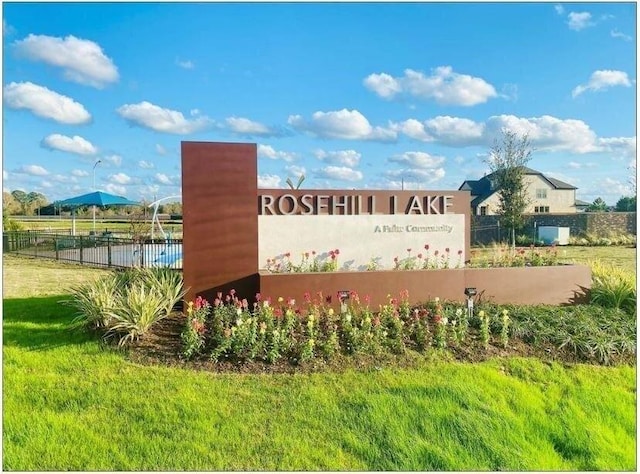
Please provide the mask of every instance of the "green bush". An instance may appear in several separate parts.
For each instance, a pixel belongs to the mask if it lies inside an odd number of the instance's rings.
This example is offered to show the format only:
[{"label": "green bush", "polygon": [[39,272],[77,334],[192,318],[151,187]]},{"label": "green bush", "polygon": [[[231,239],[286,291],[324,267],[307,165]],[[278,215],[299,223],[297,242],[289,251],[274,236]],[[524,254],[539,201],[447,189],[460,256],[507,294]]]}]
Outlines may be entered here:
[{"label": "green bush", "polygon": [[93,329],[103,330],[107,338],[115,336],[120,346],[140,338],[157,322],[170,314],[176,304],[181,300],[185,293],[181,273],[166,269],[143,269],[135,268],[122,271],[115,271],[95,281],[72,288],[71,298],[64,303],[76,308],[77,314],[72,326]]},{"label": "green bush", "polygon": [[118,346],[136,340],[143,335],[156,323],[169,314],[166,310],[167,304],[167,298],[154,286],[150,286],[141,280],[134,280],[131,284],[118,293],[119,297],[114,306],[107,311],[111,318],[106,336],[109,337],[113,335],[118,338]]},{"label": "green bush", "polygon": [[626,311],[631,314],[635,314],[637,297],[636,290],[636,284],[634,276],[616,266],[596,261],[590,262],[592,272],[592,285],[590,293],[591,298],[591,302],[604,307],[613,308],[618,308]]}]

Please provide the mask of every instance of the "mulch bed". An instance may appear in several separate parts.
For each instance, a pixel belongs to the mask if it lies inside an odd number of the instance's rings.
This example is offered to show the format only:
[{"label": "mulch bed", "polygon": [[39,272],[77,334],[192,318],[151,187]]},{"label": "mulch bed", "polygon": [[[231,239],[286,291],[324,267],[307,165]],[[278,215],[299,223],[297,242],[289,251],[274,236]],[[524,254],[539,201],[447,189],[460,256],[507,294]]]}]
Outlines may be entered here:
[{"label": "mulch bed", "polygon": [[[181,356],[182,344],[180,335],[185,325],[185,315],[180,312],[174,312],[168,317],[162,320],[146,335],[128,348],[128,356],[131,361],[144,365],[158,365],[226,373],[309,373],[325,371],[339,372],[350,369],[359,370],[378,370],[383,367],[404,368],[414,367],[425,361],[425,356],[412,351],[402,355],[385,354],[380,356],[362,355],[350,356],[338,355],[328,362],[318,358],[303,364],[296,365],[286,360],[281,360],[271,365],[262,361],[246,362],[223,361],[215,363],[204,357],[187,361]],[[535,357],[547,362],[555,361],[563,364],[596,363],[585,359],[566,349],[560,350],[553,347],[541,347],[532,345],[516,338],[510,338],[507,349],[491,343],[486,350],[482,345],[477,330],[469,328],[467,341],[459,347],[448,347],[444,355],[445,359],[471,363],[481,362],[496,357]],[[613,362],[635,364],[635,356],[613,361]]]}]

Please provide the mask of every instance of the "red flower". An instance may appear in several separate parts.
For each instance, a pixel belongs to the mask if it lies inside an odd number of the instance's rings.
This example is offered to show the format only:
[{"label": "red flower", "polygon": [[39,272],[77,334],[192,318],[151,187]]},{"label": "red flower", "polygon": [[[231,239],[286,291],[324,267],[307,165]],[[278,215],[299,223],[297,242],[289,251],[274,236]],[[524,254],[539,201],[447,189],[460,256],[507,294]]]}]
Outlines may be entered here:
[{"label": "red flower", "polygon": [[423,257],[423,254],[421,253],[420,253],[416,256],[420,259],[424,258]]},{"label": "red flower", "polygon": [[304,296],[305,302],[309,303],[311,302],[311,298],[310,291],[309,293],[308,291],[304,293]]},{"label": "red flower", "polygon": [[437,249],[434,253],[435,256],[438,256],[439,252]]},{"label": "red flower", "polygon": [[398,261],[398,259],[397,255],[394,259],[394,262],[397,263]]},{"label": "red flower", "polygon": [[314,250],[311,252],[314,257],[316,255],[316,251]]},{"label": "red flower", "polygon": [[371,299],[370,295],[365,295],[364,300],[367,305],[370,303]]},{"label": "red flower", "polygon": [[428,251],[430,247],[429,244],[425,244],[424,248]]},{"label": "red flower", "polygon": [[336,255],[339,255],[340,252],[339,249],[335,249],[335,251],[334,251]]},{"label": "red flower", "polygon": [[445,247],[445,252],[449,253],[450,251],[451,250],[447,247],[446,249]]},{"label": "red flower", "polygon": [[276,308],[274,311],[274,315],[279,318],[280,317],[281,317],[283,313],[281,308]]},{"label": "red flower", "polygon": [[409,249],[408,247],[407,252],[410,253],[412,249],[410,247]]},{"label": "red flower", "polygon": [[461,251],[460,249],[458,252],[458,255],[462,255],[463,253],[462,249]]},{"label": "red flower", "polygon": [[285,253],[285,257],[289,258],[290,256],[290,252],[286,252],[288,253]]},{"label": "red flower", "polygon": [[230,295],[233,296],[236,294],[236,290],[235,289],[231,289],[229,292]]}]

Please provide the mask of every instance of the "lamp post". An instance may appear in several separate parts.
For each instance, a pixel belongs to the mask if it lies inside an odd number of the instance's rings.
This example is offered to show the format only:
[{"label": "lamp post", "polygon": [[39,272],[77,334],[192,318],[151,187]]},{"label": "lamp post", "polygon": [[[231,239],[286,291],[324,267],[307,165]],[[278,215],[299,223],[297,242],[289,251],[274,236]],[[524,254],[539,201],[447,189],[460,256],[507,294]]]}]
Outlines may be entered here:
[{"label": "lamp post", "polygon": [[[98,159],[94,164],[93,167],[93,183],[92,187],[94,192],[96,190],[95,185],[96,166],[102,161]],[[95,223],[96,206],[94,205],[92,206],[93,226],[93,233],[95,236],[96,230],[96,221]]]}]

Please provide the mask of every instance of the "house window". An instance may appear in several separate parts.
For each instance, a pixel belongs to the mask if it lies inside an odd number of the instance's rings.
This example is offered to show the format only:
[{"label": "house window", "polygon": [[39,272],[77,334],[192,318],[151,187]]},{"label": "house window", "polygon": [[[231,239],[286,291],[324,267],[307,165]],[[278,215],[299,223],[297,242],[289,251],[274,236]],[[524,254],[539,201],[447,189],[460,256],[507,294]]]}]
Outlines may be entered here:
[{"label": "house window", "polygon": [[536,213],[549,213],[549,206],[535,206],[534,211]]},{"label": "house window", "polygon": [[480,215],[483,216],[487,215],[487,206],[481,206],[480,209]]},{"label": "house window", "polygon": [[536,198],[539,199],[546,199],[547,197],[547,189],[536,189]]}]

